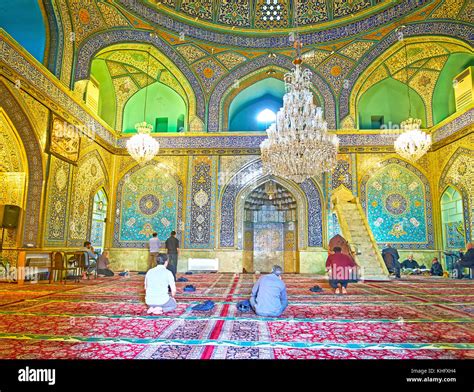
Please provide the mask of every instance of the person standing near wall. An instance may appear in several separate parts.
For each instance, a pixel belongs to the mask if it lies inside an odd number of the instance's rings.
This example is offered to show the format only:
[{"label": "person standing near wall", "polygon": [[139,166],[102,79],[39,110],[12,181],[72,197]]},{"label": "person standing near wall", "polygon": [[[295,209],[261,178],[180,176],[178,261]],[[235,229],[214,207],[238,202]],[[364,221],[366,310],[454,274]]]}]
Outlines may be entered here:
[{"label": "person standing near wall", "polygon": [[165,245],[167,252],[169,260],[169,263],[168,268],[173,274],[175,280],[176,282],[176,276],[178,259],[179,251],[179,241],[176,237],[176,232],[172,230],[170,237],[166,240]]},{"label": "person standing near wall", "polygon": [[148,270],[155,267],[156,265],[156,259],[159,254],[161,245],[160,241],[156,232],[155,231],[149,241],[149,249]]},{"label": "person standing near wall", "polygon": [[[397,249],[396,249],[390,244],[386,244],[385,248],[382,251],[382,256],[386,264],[387,268],[389,272],[394,273],[396,278],[401,278],[400,274],[401,266],[399,260],[399,255]],[[386,261],[389,260],[391,261]]]}]

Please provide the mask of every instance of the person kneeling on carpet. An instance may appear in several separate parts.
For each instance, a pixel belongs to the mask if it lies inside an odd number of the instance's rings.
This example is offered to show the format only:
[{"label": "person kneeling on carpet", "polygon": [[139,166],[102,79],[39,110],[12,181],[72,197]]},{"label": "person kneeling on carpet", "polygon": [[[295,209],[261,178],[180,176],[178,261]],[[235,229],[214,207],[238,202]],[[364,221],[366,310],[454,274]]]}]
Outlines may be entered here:
[{"label": "person kneeling on carpet", "polygon": [[109,256],[109,251],[104,251],[100,257],[99,258],[97,264],[97,273],[98,275],[102,275],[106,277],[110,277],[114,276],[114,272],[109,268],[110,263]]},{"label": "person kneeling on carpet", "polygon": [[346,289],[349,281],[353,279],[352,275],[357,271],[357,265],[353,259],[349,256],[345,254],[341,253],[342,248],[338,247],[333,248],[334,253],[329,255],[326,262],[326,267],[329,277],[329,283],[332,288],[335,289],[335,294],[340,294],[340,290],[339,286],[341,284],[342,294],[347,294]]},{"label": "person kneeling on carpet", "polygon": [[281,315],[287,306],[288,303],[285,283],[281,279],[282,269],[279,265],[274,265],[271,273],[260,277],[253,287],[250,301],[250,305],[257,315],[267,317],[277,317]]},{"label": "person kneeling on carpet", "polygon": [[[149,308],[147,312],[149,314],[160,314],[174,310],[178,306],[174,298],[176,294],[176,289],[175,280],[172,272],[167,269],[168,263],[168,259],[166,255],[162,254],[157,257],[157,266],[151,269],[146,273],[145,280],[145,286],[146,294],[145,301]],[[171,292],[171,297],[169,294],[169,288]]]}]

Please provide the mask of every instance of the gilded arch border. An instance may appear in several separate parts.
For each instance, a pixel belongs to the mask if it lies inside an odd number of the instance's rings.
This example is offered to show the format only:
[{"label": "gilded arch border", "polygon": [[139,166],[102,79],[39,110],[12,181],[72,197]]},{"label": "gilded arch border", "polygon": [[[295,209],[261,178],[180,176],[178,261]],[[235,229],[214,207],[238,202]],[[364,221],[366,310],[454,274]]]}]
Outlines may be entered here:
[{"label": "gilded arch border", "polygon": [[190,121],[194,120],[193,116],[197,116],[203,121],[205,117],[205,96],[202,87],[197,78],[184,61],[173,49],[160,38],[155,35],[151,36],[149,31],[121,29],[102,32],[93,35],[84,41],[78,51],[76,64],[74,82],[88,78],[92,61],[95,55],[104,49],[112,45],[128,43],[137,44],[146,44],[151,45],[159,52],[163,53],[169,60],[169,62],[174,64],[176,69],[180,71],[190,86],[192,91],[188,91]]},{"label": "gilded arch border", "polygon": [[26,154],[28,166],[28,181],[26,205],[22,238],[22,243],[31,243],[38,247],[40,239],[41,215],[41,209],[43,189],[44,174],[42,158],[42,150],[26,111],[19,102],[11,90],[4,82],[0,80],[0,96],[3,108],[5,112],[13,124],[21,139]]},{"label": "gilded arch border", "polygon": [[[218,203],[219,207],[218,216],[220,220],[219,237],[219,248],[234,248],[238,247],[242,248],[242,244],[238,240],[237,235],[239,228],[239,223],[237,216],[240,213],[238,209],[243,207],[241,199],[245,192],[253,190],[261,180],[267,177],[263,172],[262,163],[260,159],[256,159],[248,164],[235,174],[221,192]],[[313,180],[307,180],[299,185],[293,183],[279,178],[274,178],[277,182],[280,181],[282,185],[289,188],[289,190],[294,192],[295,197],[300,196],[300,204],[305,198],[305,221],[307,224],[307,233],[303,236],[304,242],[299,244],[301,249],[308,247],[323,247],[323,199],[321,190]]]}]

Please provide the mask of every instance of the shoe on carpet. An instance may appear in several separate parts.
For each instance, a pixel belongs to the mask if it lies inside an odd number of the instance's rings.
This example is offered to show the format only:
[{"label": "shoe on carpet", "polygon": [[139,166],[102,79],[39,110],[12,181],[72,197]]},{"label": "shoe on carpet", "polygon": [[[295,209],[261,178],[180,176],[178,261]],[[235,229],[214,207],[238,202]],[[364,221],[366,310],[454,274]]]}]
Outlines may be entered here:
[{"label": "shoe on carpet", "polygon": [[192,307],[192,310],[199,311],[208,311],[214,308],[214,302],[210,300],[208,300],[203,303],[201,303]]},{"label": "shoe on carpet", "polygon": [[237,303],[237,307],[238,311],[243,312],[250,312],[251,308],[250,301],[248,300],[242,300]]},{"label": "shoe on carpet", "polygon": [[347,292],[346,288],[343,287],[342,290],[342,294],[347,294]]},{"label": "shoe on carpet", "polygon": [[338,288],[335,289],[335,294],[340,294],[340,289]]}]

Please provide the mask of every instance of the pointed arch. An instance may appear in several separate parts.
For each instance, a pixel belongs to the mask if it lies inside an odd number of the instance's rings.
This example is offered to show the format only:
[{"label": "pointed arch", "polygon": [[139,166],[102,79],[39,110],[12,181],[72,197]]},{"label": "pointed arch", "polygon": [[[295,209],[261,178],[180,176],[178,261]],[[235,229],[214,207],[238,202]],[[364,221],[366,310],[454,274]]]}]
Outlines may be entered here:
[{"label": "pointed arch", "polygon": [[91,211],[93,207],[93,199],[96,192],[100,187],[107,187],[109,183],[108,173],[106,167],[100,154],[97,150],[93,150],[84,155],[78,162],[77,166],[74,170],[73,175],[72,197],[70,201],[71,207],[69,219],[68,246],[82,246],[83,242],[87,240],[91,229]]},{"label": "pointed arch", "polygon": [[[465,207],[465,197],[460,189],[453,185],[447,185],[444,189],[439,198],[441,216],[443,248],[453,250],[464,249],[467,241],[469,231],[469,227],[466,227],[466,218],[469,214]],[[459,211],[460,204],[462,206],[461,211]]]},{"label": "pointed arch", "polygon": [[[358,89],[356,85],[366,71],[371,68],[372,63],[398,43],[397,34],[393,31],[374,46],[365,54],[357,65],[346,78],[348,82],[348,88],[342,90],[339,97],[339,118],[342,122],[349,115],[353,116],[355,108],[354,101],[354,94],[358,94]],[[407,26],[404,31],[405,37],[437,36],[444,38],[451,38],[472,45],[474,41],[471,28],[468,24],[452,22],[438,21],[440,22],[430,22],[414,23]]]},{"label": "pointed arch", "polygon": [[205,117],[205,96],[202,87],[197,78],[182,58],[162,39],[155,35],[151,35],[149,31],[121,29],[100,32],[89,37],[82,43],[78,51],[75,70],[74,83],[83,80],[88,79],[93,58],[102,50],[112,45],[128,43],[133,44],[141,44],[152,45],[158,52],[163,54],[163,59],[174,65],[174,70],[177,74],[182,75],[180,79],[189,84],[188,94],[189,104],[190,122],[196,116],[203,120]]},{"label": "pointed arch", "polygon": [[19,103],[11,89],[4,82],[0,80],[0,100],[2,103],[3,109],[14,126],[22,142],[26,155],[28,166],[27,194],[22,238],[22,243],[30,243],[39,248],[41,222],[40,218],[43,188],[44,172],[41,147],[29,118],[28,111]]},{"label": "pointed arch", "polygon": [[[262,68],[266,69],[273,67],[283,70],[289,70],[294,67],[290,58],[280,55],[275,57],[261,56],[251,61],[245,62],[219,81],[211,94],[208,107],[208,128],[209,132],[216,132],[221,130],[220,126],[222,126],[224,114],[223,101],[225,97],[231,90],[236,82],[259,73],[260,73]],[[322,97],[322,103],[325,109],[324,113],[329,129],[336,129],[336,115],[335,98],[329,86],[318,73],[313,72],[312,77],[312,82]]]},{"label": "pointed arch", "polygon": [[[273,65],[268,65],[248,74],[239,80],[238,87],[234,84],[227,89],[224,94],[220,103],[219,130],[222,131],[229,131],[230,126],[232,106],[238,96],[246,90],[254,87],[258,83],[271,78],[280,80],[283,85],[284,77],[285,73],[289,72],[289,69]],[[319,91],[314,87],[312,91],[318,105],[321,105],[324,112],[324,101]],[[282,106],[282,101],[281,103],[277,110]]]},{"label": "pointed arch", "polygon": [[[387,85],[384,99],[376,98],[375,105],[379,111],[372,114],[384,114],[385,119],[394,120],[389,117],[408,117],[409,110],[416,109],[415,115],[426,117],[426,127],[433,126],[433,100],[435,88],[442,70],[443,70],[450,55],[456,52],[472,52],[470,45],[460,40],[436,36],[418,36],[414,37],[405,37],[403,41],[394,43],[371,63],[369,67],[361,73],[352,90],[350,100],[350,115],[357,119],[361,112],[362,103],[369,93],[373,93],[376,86],[376,93],[383,94],[383,87]],[[390,101],[390,99],[398,102],[397,107],[400,114],[392,113],[389,106],[393,106],[393,102],[385,103],[385,113],[380,112],[383,107],[383,101]],[[409,108],[409,92],[411,96],[411,108]],[[401,122],[391,121],[397,125]],[[409,89],[406,83],[407,79],[409,83]],[[364,124],[367,128],[367,118]],[[392,96],[393,91],[397,96]],[[359,130],[361,124],[359,119]]]},{"label": "pointed arch", "polygon": [[[259,185],[268,180],[269,177],[263,173],[261,160],[257,159],[249,163],[234,175],[222,190],[218,201],[219,209],[217,214],[220,218],[219,245],[222,248],[235,248],[242,249],[242,241],[238,237],[239,229],[241,232],[241,223],[240,219],[243,215],[243,207],[242,196],[245,201],[246,195]],[[300,249],[304,249],[307,247],[318,247],[323,245],[323,211],[322,206],[323,200],[322,193],[319,186],[312,180],[307,180],[299,185],[290,181],[277,177],[272,177],[273,180],[279,183],[290,191],[297,199],[299,210],[299,221],[308,223],[306,224],[307,232],[304,236],[300,236]]]},{"label": "pointed arch", "polygon": [[[147,240],[154,231],[158,232],[160,239],[164,241],[163,235],[174,229],[177,233],[177,237],[183,244],[183,237],[184,223],[183,219],[184,193],[184,187],[180,178],[171,167],[161,162],[152,161],[144,165],[135,165],[123,174],[117,185],[116,196],[113,245],[120,248],[144,248],[147,244]],[[142,185],[139,193],[133,180],[139,181]],[[133,199],[132,207],[128,207],[124,204],[131,201]],[[145,180],[151,176],[153,176],[153,180]],[[131,229],[126,228],[133,228],[133,234]]]},{"label": "pointed arch", "polygon": [[474,195],[470,194],[468,184],[472,184],[474,177],[474,165],[473,150],[464,147],[460,147],[454,151],[442,170],[438,186],[441,195],[448,186],[453,186],[460,190],[463,200],[464,222],[466,233],[466,237],[469,241],[471,239],[474,231]]},{"label": "pointed arch", "polygon": [[377,242],[382,243],[393,243],[402,249],[432,249],[434,245],[432,196],[430,184],[425,175],[414,166],[403,160],[396,158],[390,158],[380,163],[376,171],[365,175],[360,182],[360,199]]},{"label": "pointed arch", "polygon": [[107,194],[106,190],[104,186],[100,186],[97,190],[92,192],[93,196],[93,205],[91,211],[91,224],[89,240],[94,248],[104,249],[106,229],[106,223],[107,211],[110,207],[109,198]]}]

